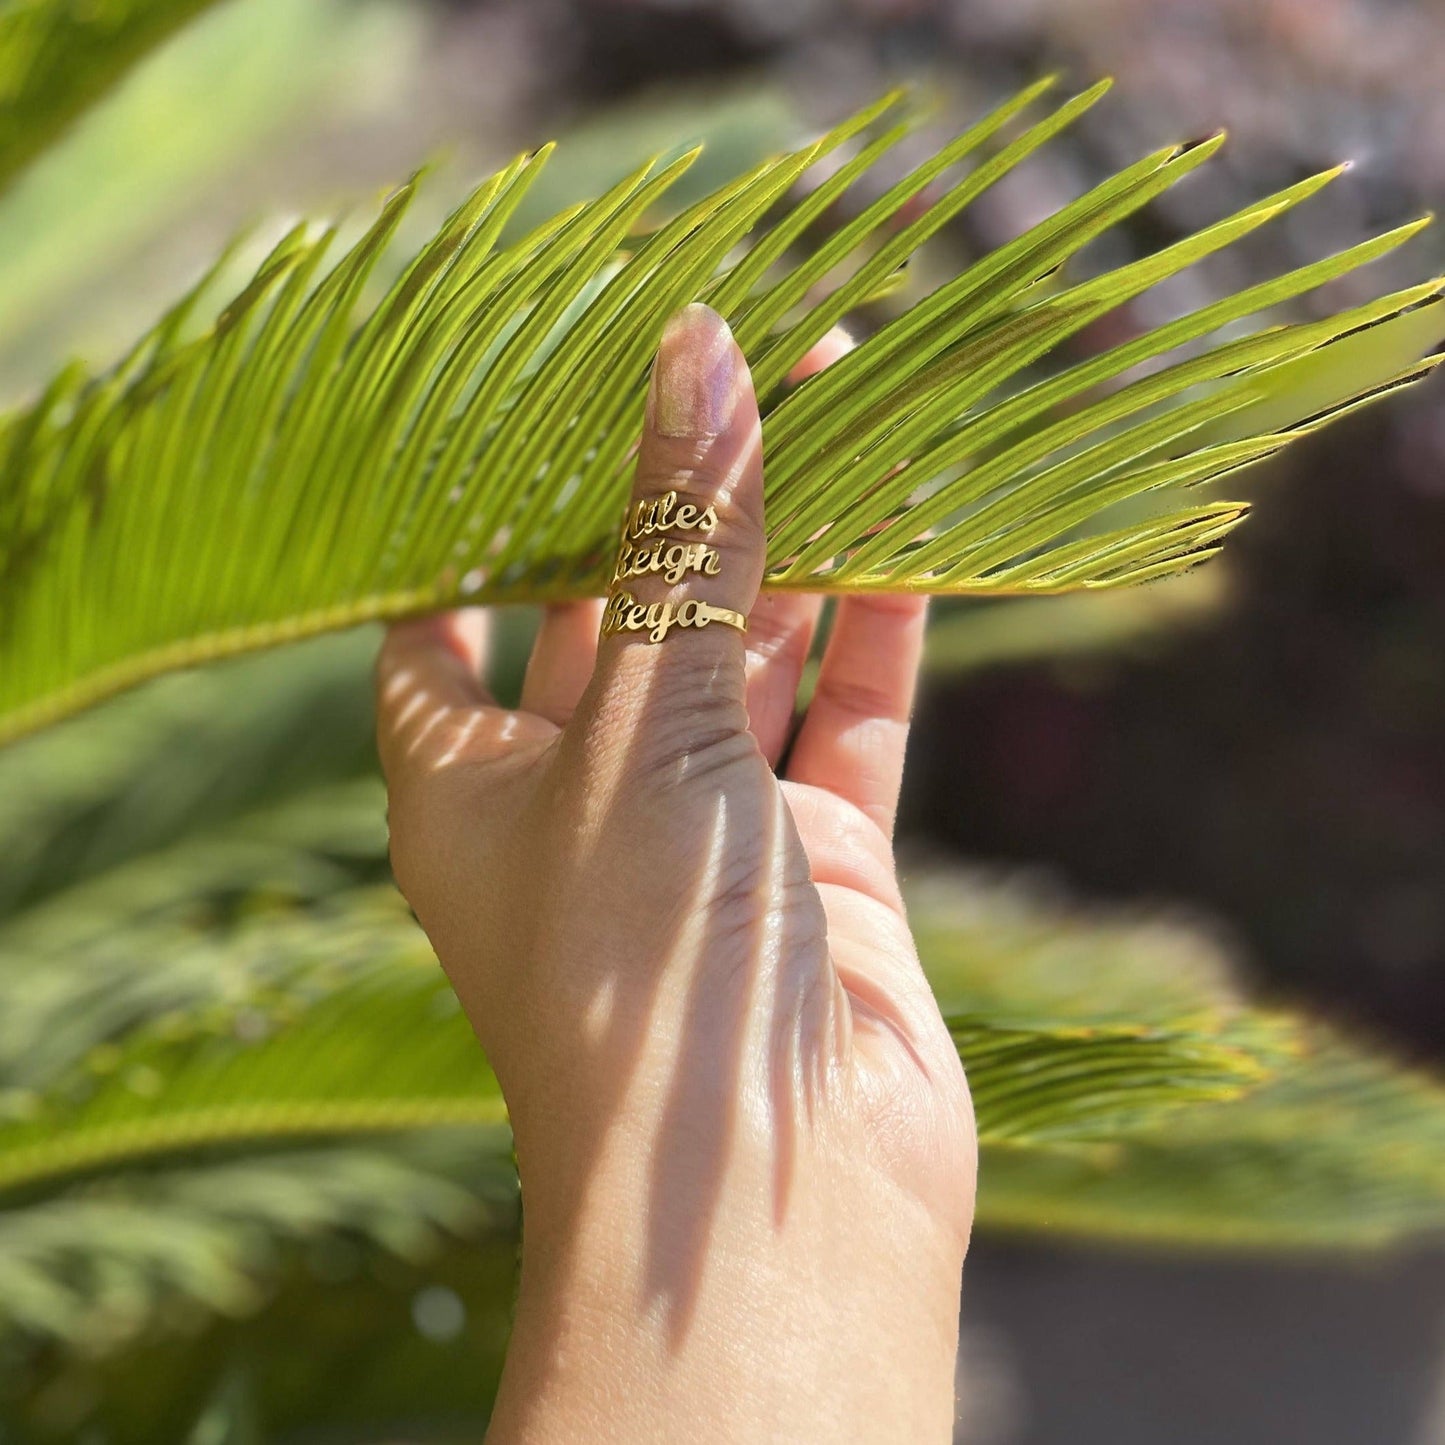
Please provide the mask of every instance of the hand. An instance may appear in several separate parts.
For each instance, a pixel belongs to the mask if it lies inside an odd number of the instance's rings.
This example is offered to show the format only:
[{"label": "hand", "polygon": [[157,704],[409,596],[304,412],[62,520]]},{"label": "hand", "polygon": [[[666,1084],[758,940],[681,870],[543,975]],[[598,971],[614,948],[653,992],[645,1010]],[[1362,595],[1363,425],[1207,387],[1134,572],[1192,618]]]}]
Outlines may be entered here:
[{"label": "hand", "polygon": [[394,627],[379,660],[380,746],[388,781],[395,876],[436,949],[498,1075],[513,1122],[524,1204],[523,1273],[515,1327],[490,1436],[494,1442],[804,1441],[943,1442],[951,1437],[959,1278],[971,1223],[976,1157],[972,1113],[958,1057],[918,963],[898,889],[890,842],[924,622],[921,598],[852,596],[840,603],[812,701],[780,775],[798,684],[819,615],[819,598],[758,592],[765,562],[760,422],[747,365],[720,317],[698,305],[672,319],[658,353],[633,499],[677,495],[673,517],[702,523],[665,538],[714,548],[716,573],[691,569],[674,585],[654,571],[621,582],[644,604],[699,599],[749,615],[748,628],[673,626],[659,644],[632,630],[598,639],[600,602],[550,608],[535,644],[519,710],[499,708],[484,689],[485,616],[466,612]]}]

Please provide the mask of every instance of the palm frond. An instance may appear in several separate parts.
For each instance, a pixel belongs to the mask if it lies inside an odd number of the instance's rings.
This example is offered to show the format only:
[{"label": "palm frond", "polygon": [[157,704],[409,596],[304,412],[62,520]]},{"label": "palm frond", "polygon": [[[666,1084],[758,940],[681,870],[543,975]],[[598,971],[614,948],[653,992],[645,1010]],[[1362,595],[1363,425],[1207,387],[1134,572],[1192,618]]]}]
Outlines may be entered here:
[{"label": "palm frond", "polygon": [[423,1257],[448,1236],[515,1227],[515,1178],[505,1155],[484,1148],[472,1135],[455,1132],[388,1141],[386,1148],[343,1145],[219,1159],[95,1182],[55,1198],[0,1213],[0,1336],[19,1335],[100,1355],[128,1343],[181,1303],[204,1315],[239,1316],[261,1307],[287,1247],[333,1236],[367,1241],[403,1258]]},{"label": "palm frond", "polygon": [[212,2],[208,0],[86,0],[12,0],[0,14],[0,189],[47,146],[77,115],[114,84],[139,58]]},{"label": "palm frond", "polygon": [[1406,1238],[1439,1237],[1445,1229],[1445,1082],[1422,1072],[1413,1073],[1326,1029],[1311,1032],[1304,1055],[1274,1081],[1237,1103],[1180,1116],[1166,1131],[1145,1130],[1133,1137],[1094,1147],[985,1152],[978,1219],[984,1227],[1230,1250],[1378,1248]]},{"label": "palm frond", "polygon": [[[984,1144],[977,1220],[985,1228],[1227,1249],[1369,1248],[1445,1230],[1445,1081],[1401,1066],[1383,1052],[1302,1019],[1271,1019],[1240,1008],[1235,984],[1217,944],[1180,921],[1086,911],[1034,888],[951,874],[921,881],[910,914],[946,1013],[968,1006],[993,1019],[1029,1019],[1042,1010],[1061,1027],[1067,1019],[1086,1029],[1129,1021],[1147,1035],[1151,1022],[1191,1020],[1217,1035],[1239,1030],[1268,1064],[1269,1077],[1229,1102],[1115,1121],[1107,1140]],[[1009,1085],[1028,1092],[1026,1075]]]},{"label": "palm frond", "polygon": [[[254,1146],[281,1138],[369,1134],[423,1126],[504,1123],[496,1085],[420,932],[392,889],[377,886],[385,848],[380,783],[343,742],[369,726],[361,652],[370,639],[345,638],[157,683],[0,756],[0,787],[12,801],[13,819],[0,818],[0,844],[49,829],[67,844],[81,831],[99,840],[89,861],[67,846],[36,850],[69,866],[35,867],[0,914],[0,1187],[18,1187],[204,1146]],[[986,1138],[1094,1138],[1139,1113],[1152,1116],[1251,1088],[1271,1067],[1264,1031],[1252,1037],[1218,1009],[1174,1023],[1166,1011],[1083,1018],[1045,1006],[1012,1013],[976,990],[949,993],[947,934],[929,945],[973,1080]],[[157,759],[174,755],[183,736],[185,757],[169,796],[156,794]]]},{"label": "palm frond", "polygon": [[[459,1124],[498,1125],[500,1152],[508,1149],[501,1094],[448,985],[397,895],[341,897],[330,907],[264,919],[208,940],[177,938],[173,947],[184,957],[208,948],[216,977],[231,976],[232,990],[192,1009],[174,1009],[136,1027],[114,1044],[100,1046],[47,1090],[11,1089],[4,1099],[12,1118],[0,1128],[0,1188],[204,1146],[264,1140],[352,1135]],[[170,964],[164,954],[152,952],[147,960],[160,971]],[[159,940],[147,934],[145,944],[154,951]]]},{"label": "palm frond", "polygon": [[[196,994],[89,1048],[77,1065],[43,1080],[17,1078],[0,1103],[0,1189],[31,1187],[44,1180],[202,1147],[467,1124],[499,1127],[498,1146],[506,1154],[505,1115],[499,1090],[426,943],[395,893],[338,893],[323,907],[278,912],[208,938],[144,931],[136,941],[152,974],[141,996],[155,1006],[159,978],[175,977]],[[1072,1020],[995,1023],[985,1016],[961,1016],[954,1028],[972,1080],[982,1138],[1018,1141],[1093,1138],[1117,1133],[1127,1120],[1158,1115],[1206,1100],[1234,1097],[1266,1076],[1269,1066],[1241,1039],[1214,1037],[1208,1025],[1083,1027]],[[37,1019],[21,1002],[16,1038],[34,1038]],[[125,1005],[107,998],[107,1012],[81,1009],[82,1015],[105,1020]],[[34,1067],[11,1058],[8,1070],[17,1075]]]},{"label": "palm frond", "polygon": [[1240,1099],[1287,1067],[1296,1046],[1297,1024],[1286,1017],[1246,1008],[1218,955],[1205,940],[1166,921],[1098,919],[1073,915],[1013,889],[954,870],[913,878],[908,887],[910,919],[928,975],[964,1059],[979,1116],[990,1118],[987,1142],[1046,1144],[1053,1138],[1074,1142],[1128,1137],[1137,1129],[1163,1128],[1175,1110],[1192,1115],[1199,1104]]},{"label": "palm frond", "polygon": [[[1247,509],[1233,500],[1190,501],[1179,494],[1233,476],[1336,415],[1422,375],[1445,323],[1437,281],[1329,317],[1236,336],[1238,326],[1387,253],[1424,224],[1412,224],[1212,304],[1046,377],[1034,371],[1093,322],[1306,200],[1338,172],[1300,182],[1154,254],[1099,276],[1046,286],[1093,241],[1210,158],[1220,138],[1147,156],[918,301],[829,370],[788,392],[786,374],[830,324],[890,287],[910,255],[1103,95],[1097,86],[1020,129],[1044,82],[985,117],[802,256],[796,246],[911,129],[897,96],[654,224],[691,156],[665,157],[518,238],[509,225],[548,154],[525,155],[480,186],[375,302],[369,286],[415,189],[403,186],[354,248],[325,268],[333,232],[292,231],[199,342],[180,339],[198,296],[187,297],[111,373],[58,375],[34,404],[0,421],[0,739],[13,737],[157,672],[354,623],[470,600],[537,601],[600,592],[654,347],[667,314],[698,298],[727,314],[752,361],[764,403],[770,527],[768,585],[819,590],[898,588],[970,593],[1046,592],[1122,584],[1176,572],[1211,554]],[[831,153],[843,164],[789,202]]]},{"label": "palm frond", "polygon": [[[225,1245],[227,1260],[244,1268],[249,1286],[227,1312],[215,1312],[194,1296],[188,1276],[150,1276],[135,1283],[154,1310],[129,1309],[108,1290],[81,1294],[111,1306],[108,1337],[81,1324],[79,1336],[10,1329],[0,1336],[0,1378],[4,1381],[6,1429],[15,1440],[49,1442],[101,1435],[114,1445],[151,1445],[161,1440],[189,1445],[285,1445],[306,1440],[405,1440],[416,1445],[462,1445],[484,1436],[509,1335],[517,1272],[516,1231],[469,1227],[456,1234],[449,1210],[439,1226],[424,1219],[416,1232],[436,1235],[434,1246],[398,1251],[338,1218],[338,1229],[319,1233],[284,1230]],[[258,1161],[262,1175],[285,1161]],[[455,1158],[467,1142],[459,1137],[448,1149]],[[419,1167],[432,1172],[438,1162],[423,1155]],[[162,1189],[132,1197],[165,1200]],[[320,1172],[325,1160],[318,1154],[307,1157]]]},{"label": "palm frond", "polygon": [[[51,920],[76,942],[116,924],[115,908],[134,925],[166,892],[192,901],[257,890],[271,879],[296,878],[285,862],[301,844],[315,857],[361,853],[374,860],[384,851],[384,827],[370,790],[363,807],[345,808],[345,783],[375,778],[374,728],[368,676],[378,639],[362,631],[223,668],[166,677],[89,717],[78,718],[0,754],[0,958],[15,959]],[[264,865],[260,847],[269,840],[277,845],[276,865]],[[201,888],[203,871],[217,879],[217,893]],[[52,934],[46,948],[59,956],[63,940]],[[335,838],[334,849],[322,848],[319,829]],[[244,847],[255,861],[244,867],[237,853]]]}]

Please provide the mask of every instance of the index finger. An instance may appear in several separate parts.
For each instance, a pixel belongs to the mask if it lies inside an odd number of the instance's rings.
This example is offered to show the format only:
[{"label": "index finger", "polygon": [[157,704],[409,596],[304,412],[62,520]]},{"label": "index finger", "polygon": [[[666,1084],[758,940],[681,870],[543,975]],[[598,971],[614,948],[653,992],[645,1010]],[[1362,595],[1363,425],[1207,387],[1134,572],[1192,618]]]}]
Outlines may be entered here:
[{"label": "index finger", "polygon": [[389,628],[375,665],[378,748],[386,778],[391,782],[406,762],[455,744],[457,730],[479,713],[498,711],[482,679],[489,630],[487,616],[481,609],[466,609],[400,622]]}]

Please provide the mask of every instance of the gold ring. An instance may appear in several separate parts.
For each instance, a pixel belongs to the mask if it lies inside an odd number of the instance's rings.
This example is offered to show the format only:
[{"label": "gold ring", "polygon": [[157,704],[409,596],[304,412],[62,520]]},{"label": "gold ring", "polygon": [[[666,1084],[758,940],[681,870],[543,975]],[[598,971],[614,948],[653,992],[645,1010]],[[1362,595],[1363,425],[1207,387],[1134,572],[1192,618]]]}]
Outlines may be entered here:
[{"label": "gold ring", "polygon": [[703,602],[700,606],[700,620],[697,625],[705,626],[710,622],[720,622],[745,633],[747,629],[747,620],[744,614],[736,610]]},{"label": "gold ring", "polygon": [[624,631],[645,633],[647,642],[658,643],[664,640],[674,627],[702,629],[716,621],[746,633],[748,621],[742,612],[696,599],[689,599],[679,604],[669,602],[641,603],[629,592],[620,589],[609,597],[601,625],[601,636],[610,636]]}]

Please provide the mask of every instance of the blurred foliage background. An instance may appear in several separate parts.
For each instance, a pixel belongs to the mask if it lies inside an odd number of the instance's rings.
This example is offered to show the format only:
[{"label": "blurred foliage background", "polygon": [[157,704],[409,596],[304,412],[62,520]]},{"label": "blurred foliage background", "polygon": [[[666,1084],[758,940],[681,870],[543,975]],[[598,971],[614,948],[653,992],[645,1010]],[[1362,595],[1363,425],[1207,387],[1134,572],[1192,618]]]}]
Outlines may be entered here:
[{"label": "blurred foliage background", "polygon": [[[1166,586],[1101,596],[940,607],[904,822],[922,948],[973,1075],[988,1146],[981,1225],[965,1300],[960,1442],[1288,1440],[1426,1445],[1445,1439],[1445,1270],[1434,1245],[1445,1199],[1445,916],[1445,433],[1436,381],[1272,462],[1253,522],[1222,563]],[[475,1440],[505,1343],[518,1209],[494,1087],[386,881],[362,632],[156,684],[0,756],[0,1441]],[[409,225],[420,240],[472,177],[553,133],[568,138],[528,205],[532,219],[604,187],[647,152],[705,135],[698,192],[905,78],[931,88],[940,114],[907,159],[1046,69],[1119,78],[1112,101],[958,219],[910,282],[935,283],[1160,142],[1231,129],[1222,158],[1107,241],[1113,265],[1347,156],[1357,170],[1293,218],[1141,299],[1119,326],[1139,328],[1429,209],[1445,182],[1445,9],[1383,0],[850,0],[435,0],[269,0],[69,6],[76,29],[26,54],[28,2],[0,6],[0,70],[83,80],[0,97],[0,393],[21,399],[71,355],[108,362],[248,223],[236,276],[295,215],[351,205],[427,161],[438,169]],[[1423,274],[1417,254],[1329,288],[1318,304],[1337,308]],[[424,1066],[377,1070],[409,1023],[436,1045]],[[1389,1244],[1398,1252],[1365,1266],[1322,1264],[1320,1251]],[[503,668],[515,677],[531,623],[518,613],[505,630]],[[1091,332],[1074,343],[1083,356],[1120,338]],[[1290,1247],[1305,1263],[1236,1255]]]}]

